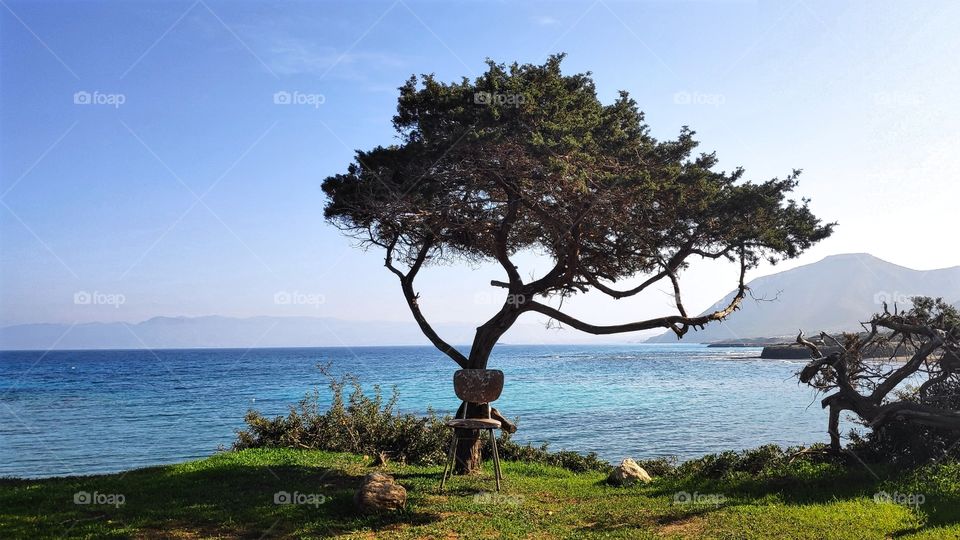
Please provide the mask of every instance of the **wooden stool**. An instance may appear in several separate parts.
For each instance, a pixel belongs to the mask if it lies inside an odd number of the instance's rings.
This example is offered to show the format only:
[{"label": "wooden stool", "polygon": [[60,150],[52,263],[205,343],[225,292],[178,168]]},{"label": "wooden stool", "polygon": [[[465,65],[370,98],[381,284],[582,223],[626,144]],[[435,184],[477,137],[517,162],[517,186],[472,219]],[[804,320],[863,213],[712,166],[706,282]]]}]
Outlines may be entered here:
[{"label": "wooden stool", "polygon": [[487,405],[487,418],[461,418],[457,417],[446,421],[445,425],[453,429],[453,435],[440,486],[442,492],[448,473],[452,474],[454,466],[455,453],[458,440],[457,429],[480,430],[488,430],[493,450],[496,486],[497,491],[500,491],[502,477],[496,440],[493,430],[501,428],[501,422],[490,417],[490,409],[489,404],[499,398],[504,384],[504,373],[499,370],[475,369],[463,369],[455,372],[453,378],[455,394],[463,401],[462,411],[465,417],[469,404]]}]

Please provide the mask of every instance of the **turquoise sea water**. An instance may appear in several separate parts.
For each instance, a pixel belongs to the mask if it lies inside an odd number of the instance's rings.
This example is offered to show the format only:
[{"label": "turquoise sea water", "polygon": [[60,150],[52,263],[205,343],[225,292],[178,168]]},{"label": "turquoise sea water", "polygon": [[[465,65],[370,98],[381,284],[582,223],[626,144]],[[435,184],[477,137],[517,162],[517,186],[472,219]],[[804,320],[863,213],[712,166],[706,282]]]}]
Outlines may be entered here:
[{"label": "turquoise sea water", "polygon": [[[354,348],[176,350],[140,351],[0,351],[0,475],[29,477],[110,472],[207,456],[221,445],[229,447],[247,409],[255,408],[269,415],[284,414],[288,406],[326,381],[314,366],[331,361],[335,370],[356,373],[366,383],[399,388],[401,410],[422,413],[429,406],[441,413],[452,413],[458,405],[450,382],[457,365],[430,347],[360,347]],[[760,348],[720,349],[696,345],[498,346],[489,364],[506,372],[506,386],[497,407],[508,417],[521,417],[515,440],[538,443],[549,442],[552,448],[596,452],[608,460],[676,455],[682,459],[722,450],[750,448],[764,443],[805,444],[826,440],[826,416],[812,390],[798,385],[795,376],[803,362],[758,359]]]}]

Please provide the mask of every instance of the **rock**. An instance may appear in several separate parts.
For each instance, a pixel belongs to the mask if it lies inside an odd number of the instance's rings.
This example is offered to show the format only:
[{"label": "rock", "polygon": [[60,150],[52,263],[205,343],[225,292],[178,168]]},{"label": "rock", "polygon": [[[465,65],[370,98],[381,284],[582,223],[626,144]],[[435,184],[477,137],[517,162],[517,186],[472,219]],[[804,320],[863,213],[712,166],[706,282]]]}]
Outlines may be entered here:
[{"label": "rock", "polygon": [[407,495],[406,488],[396,483],[393,477],[383,473],[375,472],[366,475],[359,490],[354,497],[355,502],[363,511],[374,512],[400,510],[405,506]]},{"label": "rock", "polygon": [[638,482],[647,483],[652,481],[651,476],[631,458],[626,458],[612,471],[608,477],[607,481],[611,484],[619,486],[627,486],[632,485]]}]

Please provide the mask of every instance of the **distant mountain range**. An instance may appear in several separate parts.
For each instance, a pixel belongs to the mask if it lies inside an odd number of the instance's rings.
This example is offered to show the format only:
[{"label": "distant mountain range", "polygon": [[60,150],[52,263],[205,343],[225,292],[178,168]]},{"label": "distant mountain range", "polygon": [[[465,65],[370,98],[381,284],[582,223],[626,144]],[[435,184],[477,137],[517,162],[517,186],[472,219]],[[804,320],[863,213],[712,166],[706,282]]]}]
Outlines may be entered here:
[{"label": "distant mountain range", "polygon": [[[277,317],[265,316],[246,318],[205,316],[201,317],[157,317],[138,323],[28,324],[0,328],[0,350],[189,348],[313,347],[407,345],[430,345],[415,322],[359,321],[314,317]],[[600,338],[572,330],[548,330],[536,323],[517,323],[504,337],[503,343],[537,344],[542,343],[591,343],[616,341],[609,338]],[[476,330],[476,323],[439,323],[432,326],[451,344],[471,344]],[[623,336],[620,342],[625,342],[631,336]]]},{"label": "distant mountain range", "polygon": [[[722,323],[712,323],[701,331],[692,331],[683,338],[684,342],[711,342],[766,337],[795,336],[800,328],[808,333],[860,330],[858,322],[881,310],[884,301],[892,307],[895,302],[900,308],[909,307],[911,296],[942,297],[960,307],[960,266],[928,271],[915,270],[884,261],[867,253],[829,256],[818,262],[749,281],[752,296],[770,301],[755,301],[748,296],[742,303],[742,308]],[[675,335],[669,332],[647,340],[654,343],[677,342]],[[733,297],[733,291],[704,312],[713,311],[728,304]]]},{"label": "distant mountain range", "polygon": [[[748,297],[737,311],[726,322],[709,324],[704,331],[690,332],[683,340],[687,342],[710,342],[795,335],[800,327],[809,334],[857,329],[857,323],[882,308],[882,301],[906,306],[913,295],[942,296],[960,305],[960,267],[929,271],[918,271],[896,265],[866,254],[848,254],[828,257],[816,263],[756,279],[749,283],[754,296],[771,300],[757,302]],[[152,348],[218,348],[413,345],[430,345],[414,322],[360,321],[313,317],[259,317],[243,318],[206,316],[202,317],[157,317],[138,323],[26,324],[0,328],[0,349],[129,349]],[[599,343],[624,343],[643,339],[643,335],[592,336],[571,329],[549,330],[532,320],[514,325],[500,342],[518,344]],[[448,342],[459,345],[472,342],[476,323],[438,323],[433,326]],[[647,340],[656,343],[677,342],[672,332]],[[732,297],[732,292],[714,306],[726,305]]]}]

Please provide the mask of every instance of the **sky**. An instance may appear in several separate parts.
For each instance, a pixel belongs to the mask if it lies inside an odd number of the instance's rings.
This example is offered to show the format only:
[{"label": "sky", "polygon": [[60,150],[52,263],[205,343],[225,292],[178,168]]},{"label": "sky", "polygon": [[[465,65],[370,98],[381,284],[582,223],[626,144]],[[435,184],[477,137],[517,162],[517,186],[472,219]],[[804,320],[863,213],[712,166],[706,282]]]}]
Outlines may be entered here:
[{"label": "sky", "polygon": [[[431,73],[448,82],[483,72],[485,59],[541,63],[552,53],[566,52],[565,73],[592,72],[602,102],[611,102],[619,90],[628,90],[640,105],[655,137],[668,138],[691,125],[705,151],[716,150],[723,170],[742,165],[756,182],[803,168],[797,196],[810,197],[816,215],[839,224],[834,235],[795,260],[755,269],[748,277],[762,276],[839,253],[866,252],[913,269],[934,269],[960,264],[956,243],[960,131],[959,2],[723,1],[450,2],[401,0],[382,2],[61,2],[0,0],[0,324],[140,321],[156,316],[308,315],[357,320],[411,320],[395,276],[383,267],[382,252],[361,250],[323,220],[322,178],[346,170],[354,151],[396,141],[391,125],[399,86],[412,74]],[[495,311],[503,290],[489,288],[490,279],[502,279],[497,265],[428,268],[417,278],[422,307],[433,322],[482,321]],[[598,325],[667,314],[670,298],[661,288],[620,302],[591,294],[566,301],[566,310]],[[722,263],[697,263],[682,277],[689,311],[706,309],[734,287],[737,270]],[[543,274],[543,260],[520,256],[523,275]]]}]

